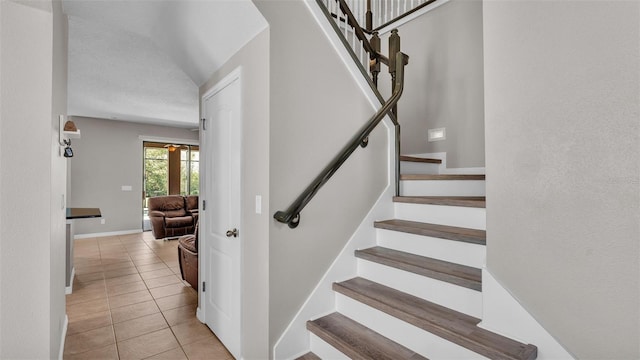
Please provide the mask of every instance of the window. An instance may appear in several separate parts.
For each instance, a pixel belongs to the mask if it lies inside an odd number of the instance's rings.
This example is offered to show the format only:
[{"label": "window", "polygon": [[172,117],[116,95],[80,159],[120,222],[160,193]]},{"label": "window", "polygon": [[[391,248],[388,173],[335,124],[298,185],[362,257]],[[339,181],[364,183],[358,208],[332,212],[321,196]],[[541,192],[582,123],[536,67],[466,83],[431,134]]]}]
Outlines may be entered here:
[{"label": "window", "polygon": [[145,198],[166,195],[168,195],[169,187],[169,157],[167,148],[159,147],[144,147],[144,172]]},{"label": "window", "polygon": [[199,195],[199,149],[195,146],[190,146],[186,149],[181,149],[181,162],[180,166],[181,178],[181,195]]}]

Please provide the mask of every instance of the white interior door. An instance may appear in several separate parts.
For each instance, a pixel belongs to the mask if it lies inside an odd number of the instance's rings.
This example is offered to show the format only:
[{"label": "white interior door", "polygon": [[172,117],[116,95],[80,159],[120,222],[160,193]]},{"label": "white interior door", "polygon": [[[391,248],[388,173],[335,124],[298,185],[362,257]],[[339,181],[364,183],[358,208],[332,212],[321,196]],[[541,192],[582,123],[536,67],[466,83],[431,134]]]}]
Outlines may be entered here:
[{"label": "white interior door", "polygon": [[205,95],[204,104],[205,128],[203,132],[205,172],[204,197],[206,208],[203,212],[204,220],[201,236],[200,254],[203,264],[201,271],[207,286],[203,294],[204,302],[205,322],[233,355],[237,358],[241,358],[241,238],[240,226],[241,142],[240,74],[235,72],[213,88],[209,94]]}]

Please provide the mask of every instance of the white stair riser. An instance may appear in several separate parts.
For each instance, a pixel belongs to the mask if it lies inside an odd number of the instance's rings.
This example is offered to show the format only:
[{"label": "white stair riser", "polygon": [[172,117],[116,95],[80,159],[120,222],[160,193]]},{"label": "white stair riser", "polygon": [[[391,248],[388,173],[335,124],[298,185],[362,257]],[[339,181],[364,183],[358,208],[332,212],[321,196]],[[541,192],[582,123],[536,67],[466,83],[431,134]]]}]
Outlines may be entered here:
[{"label": "white stair riser", "polygon": [[485,196],[485,180],[401,180],[401,195],[406,196]]},{"label": "white stair riser", "polygon": [[478,318],[482,317],[482,296],[481,292],[446,282],[387,266],[362,259],[358,259],[358,272],[359,276],[423,299]]},{"label": "white stair riser", "polygon": [[459,227],[486,230],[486,208],[480,208],[448,206],[403,203],[395,203],[395,217],[398,219]]},{"label": "white stair riser", "polygon": [[440,164],[426,163],[409,162],[405,161],[401,161],[401,168],[400,170],[401,174],[439,174]]},{"label": "white stair riser", "polygon": [[455,263],[482,269],[486,262],[486,247],[481,245],[425,236],[383,229],[377,229],[377,245],[387,248]]},{"label": "white stair riser", "polygon": [[447,360],[454,359],[459,360],[486,359],[482,356],[396,318],[336,292],[336,305],[339,312],[380,334],[430,359]]},{"label": "white stair riser", "polygon": [[322,359],[349,360],[349,357],[333,347],[317,336],[310,332],[310,344],[311,352],[318,356]]}]

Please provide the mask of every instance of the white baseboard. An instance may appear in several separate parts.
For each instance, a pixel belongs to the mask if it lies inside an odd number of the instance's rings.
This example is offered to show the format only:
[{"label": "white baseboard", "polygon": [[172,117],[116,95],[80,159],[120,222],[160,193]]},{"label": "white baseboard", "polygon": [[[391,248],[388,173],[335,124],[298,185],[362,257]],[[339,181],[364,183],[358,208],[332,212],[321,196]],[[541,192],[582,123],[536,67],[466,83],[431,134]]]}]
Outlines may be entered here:
[{"label": "white baseboard", "polygon": [[295,316],[276,343],[273,349],[273,359],[292,359],[310,350],[310,338],[306,328],[307,321],[335,311],[335,295],[332,289],[333,282],[349,279],[357,274],[357,263],[354,257],[354,250],[374,246],[376,239],[376,232],[373,226],[373,221],[393,217],[393,205],[390,201],[395,187],[392,185],[387,187],[346,244]]},{"label": "white baseboard", "polygon": [[82,239],[98,237],[114,236],[141,233],[143,232],[142,229],[134,229],[132,230],[127,230],[108,232],[97,233],[79,234],[74,235],[74,239]]},{"label": "white baseboard", "polygon": [[75,274],[75,267],[73,267],[71,271],[70,280],[70,285],[66,287],[65,288],[65,294],[67,295],[72,293],[73,289],[73,285]]},{"label": "white baseboard", "polygon": [[196,317],[200,322],[204,324],[205,322],[204,316],[202,310],[201,312],[201,308],[198,306],[196,310]]},{"label": "white baseboard", "polygon": [[482,273],[483,319],[478,326],[496,333],[506,336],[524,343],[529,343],[538,347],[538,360],[562,360],[575,358],[541,326],[539,322],[526,310],[514,296],[497,281],[487,269],[483,268]]},{"label": "white baseboard", "polygon": [[68,329],[68,317],[65,313],[65,315],[62,332],[61,335],[59,352],[58,359],[61,360],[63,359],[64,349],[67,331]]}]

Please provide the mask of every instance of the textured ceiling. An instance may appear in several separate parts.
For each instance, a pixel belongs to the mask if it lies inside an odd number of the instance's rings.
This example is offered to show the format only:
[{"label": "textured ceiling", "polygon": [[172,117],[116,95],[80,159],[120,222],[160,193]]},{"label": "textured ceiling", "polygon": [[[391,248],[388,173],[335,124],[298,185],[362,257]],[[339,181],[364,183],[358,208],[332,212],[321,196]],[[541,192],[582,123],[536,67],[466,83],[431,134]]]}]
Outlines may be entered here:
[{"label": "textured ceiling", "polygon": [[129,0],[125,1],[105,0],[63,0],[64,9],[69,17],[69,59],[68,114],[73,115],[187,127],[198,127],[198,88],[227,60],[244,45],[268,25],[250,0]]}]

